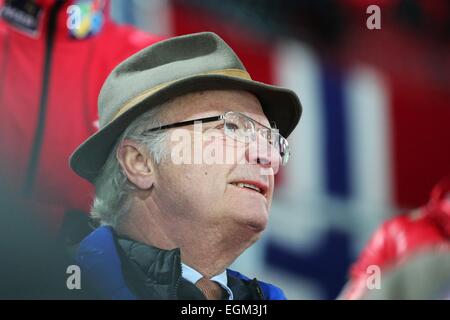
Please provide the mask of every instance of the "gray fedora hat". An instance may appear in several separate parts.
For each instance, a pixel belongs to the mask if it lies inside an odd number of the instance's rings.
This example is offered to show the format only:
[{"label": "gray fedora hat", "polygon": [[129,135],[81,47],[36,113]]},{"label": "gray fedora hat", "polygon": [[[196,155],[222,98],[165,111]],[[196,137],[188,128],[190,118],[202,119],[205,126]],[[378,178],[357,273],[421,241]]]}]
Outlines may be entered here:
[{"label": "gray fedora hat", "polygon": [[115,67],[106,80],[100,92],[98,103],[99,121],[99,131],[87,139],[75,150],[70,159],[70,166],[79,175],[92,183],[99,173],[117,140],[130,123],[140,115],[153,107],[171,99],[194,91],[221,89],[233,89],[249,91],[257,96],[269,121],[274,122],[282,135],[287,138],[298,123],[302,112],[301,104],[296,94],[291,90],[253,81],[236,54],[219,36],[210,31],[171,38],[152,45],[131,56]]}]

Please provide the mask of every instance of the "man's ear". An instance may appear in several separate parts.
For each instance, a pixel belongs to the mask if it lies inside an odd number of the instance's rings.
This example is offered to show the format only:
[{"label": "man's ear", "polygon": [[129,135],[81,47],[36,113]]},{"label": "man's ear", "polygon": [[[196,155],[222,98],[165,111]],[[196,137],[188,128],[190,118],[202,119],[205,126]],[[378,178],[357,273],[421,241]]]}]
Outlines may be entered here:
[{"label": "man's ear", "polygon": [[127,176],[130,182],[140,189],[145,190],[150,189],[154,182],[153,164],[147,152],[135,142],[130,140],[124,140],[117,150],[116,156],[124,172]]}]

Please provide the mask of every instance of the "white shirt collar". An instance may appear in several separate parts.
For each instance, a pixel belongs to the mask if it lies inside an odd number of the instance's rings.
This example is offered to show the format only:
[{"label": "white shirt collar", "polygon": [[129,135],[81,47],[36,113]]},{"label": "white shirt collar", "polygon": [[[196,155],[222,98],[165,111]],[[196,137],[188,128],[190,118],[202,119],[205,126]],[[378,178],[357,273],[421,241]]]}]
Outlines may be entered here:
[{"label": "white shirt collar", "polygon": [[[182,277],[190,282],[194,284],[203,277],[198,271],[182,263],[181,265],[182,267]],[[224,272],[211,278],[210,280],[214,281],[220,284],[222,288],[226,290],[229,296],[228,300],[233,300],[233,294],[231,290],[228,286],[227,279],[228,281],[226,270]]]}]

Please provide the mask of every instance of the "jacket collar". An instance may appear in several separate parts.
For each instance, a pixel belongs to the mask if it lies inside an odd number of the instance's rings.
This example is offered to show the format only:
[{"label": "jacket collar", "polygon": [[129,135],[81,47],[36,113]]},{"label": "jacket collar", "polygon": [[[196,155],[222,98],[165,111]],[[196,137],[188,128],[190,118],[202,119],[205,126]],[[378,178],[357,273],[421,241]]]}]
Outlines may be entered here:
[{"label": "jacket collar", "polygon": [[140,297],[154,299],[177,299],[177,291],[181,281],[182,272],[181,269],[181,258],[179,249],[168,250],[164,250],[137,242],[126,238],[116,237],[118,252],[121,258],[124,275],[130,288]]},{"label": "jacket collar", "polygon": [[[80,243],[76,260],[88,282],[94,285],[101,298],[110,299],[205,299],[195,285],[182,278],[180,249],[164,250],[139,243],[129,239],[117,237],[112,228],[108,226],[103,226],[96,229]],[[269,298],[281,299],[285,298],[280,289],[271,285],[260,282],[255,279],[251,280],[237,272],[227,269],[228,284],[231,289],[236,300],[249,300]]]},{"label": "jacket collar", "polygon": [[[118,251],[122,258],[122,268],[129,287],[140,297],[150,299],[205,299],[200,290],[193,284],[182,277],[182,271],[180,249],[164,250],[137,242],[129,239],[117,237]],[[232,290],[235,299],[254,300],[264,299],[264,294],[261,289],[257,280],[244,280],[243,277],[233,277],[231,271],[227,270],[228,287]]]}]

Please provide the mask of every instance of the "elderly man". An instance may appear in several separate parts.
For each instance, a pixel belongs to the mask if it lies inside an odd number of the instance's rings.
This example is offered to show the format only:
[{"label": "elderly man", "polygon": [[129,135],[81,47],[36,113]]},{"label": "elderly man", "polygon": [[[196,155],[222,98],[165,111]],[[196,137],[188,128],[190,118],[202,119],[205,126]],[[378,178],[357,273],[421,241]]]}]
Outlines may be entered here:
[{"label": "elderly man", "polygon": [[77,259],[82,269],[82,278],[97,290],[102,298],[130,299],[284,299],[284,293],[277,287],[242,275],[227,268],[241,253],[255,242],[266,227],[274,189],[274,177],[279,165],[287,163],[289,151],[286,139],[298,123],[302,109],[296,94],[289,90],[253,81],[232,49],[214,33],[205,32],[168,39],[147,48],[130,57],[115,68],[104,84],[99,97],[100,130],[81,145],[71,157],[71,166],[77,174],[95,184],[96,192],[91,214],[103,224],[80,243]]}]

